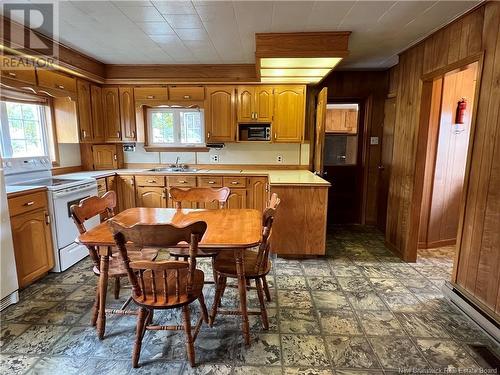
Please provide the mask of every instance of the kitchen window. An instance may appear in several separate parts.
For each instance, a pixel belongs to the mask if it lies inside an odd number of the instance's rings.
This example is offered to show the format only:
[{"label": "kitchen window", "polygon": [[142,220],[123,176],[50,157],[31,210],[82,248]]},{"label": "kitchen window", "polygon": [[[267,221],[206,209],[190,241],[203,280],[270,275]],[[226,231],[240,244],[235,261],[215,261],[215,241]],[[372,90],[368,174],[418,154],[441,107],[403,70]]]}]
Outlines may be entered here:
[{"label": "kitchen window", "polygon": [[204,112],[202,108],[187,108],[157,107],[157,108],[147,108],[147,147],[184,148],[188,148],[205,147]]},{"label": "kitchen window", "polygon": [[0,117],[1,121],[0,132],[0,149],[2,157],[8,158],[15,157],[50,156],[54,162],[55,156],[54,143],[50,123],[50,108],[46,105],[35,103],[27,103],[12,101],[0,101]]}]

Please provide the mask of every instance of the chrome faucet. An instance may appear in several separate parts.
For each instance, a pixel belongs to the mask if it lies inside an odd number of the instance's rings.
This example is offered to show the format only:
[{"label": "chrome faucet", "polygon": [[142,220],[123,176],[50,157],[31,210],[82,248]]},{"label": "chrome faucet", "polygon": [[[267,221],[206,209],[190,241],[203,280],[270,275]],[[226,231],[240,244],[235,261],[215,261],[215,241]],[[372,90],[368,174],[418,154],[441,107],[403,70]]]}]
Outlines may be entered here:
[{"label": "chrome faucet", "polygon": [[178,155],[176,159],[175,166],[177,168],[179,168],[179,164],[180,158]]}]

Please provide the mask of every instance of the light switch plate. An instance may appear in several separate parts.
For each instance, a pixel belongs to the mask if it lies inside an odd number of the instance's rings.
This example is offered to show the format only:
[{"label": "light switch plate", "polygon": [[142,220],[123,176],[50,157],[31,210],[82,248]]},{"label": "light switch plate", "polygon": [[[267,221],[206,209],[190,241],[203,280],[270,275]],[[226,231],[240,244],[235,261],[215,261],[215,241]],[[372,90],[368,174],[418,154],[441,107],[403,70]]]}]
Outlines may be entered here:
[{"label": "light switch plate", "polygon": [[370,137],[370,145],[378,145],[379,143],[379,137]]}]

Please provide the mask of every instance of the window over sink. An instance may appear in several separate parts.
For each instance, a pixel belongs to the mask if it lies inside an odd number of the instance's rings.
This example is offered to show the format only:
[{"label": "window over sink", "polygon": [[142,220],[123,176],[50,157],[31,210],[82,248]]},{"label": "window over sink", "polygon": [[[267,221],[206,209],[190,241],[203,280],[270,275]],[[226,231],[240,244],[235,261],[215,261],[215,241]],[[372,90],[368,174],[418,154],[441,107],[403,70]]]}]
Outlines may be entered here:
[{"label": "window over sink", "polygon": [[153,148],[190,148],[205,147],[204,110],[201,108],[179,107],[155,107],[146,109],[147,133],[147,146]]}]

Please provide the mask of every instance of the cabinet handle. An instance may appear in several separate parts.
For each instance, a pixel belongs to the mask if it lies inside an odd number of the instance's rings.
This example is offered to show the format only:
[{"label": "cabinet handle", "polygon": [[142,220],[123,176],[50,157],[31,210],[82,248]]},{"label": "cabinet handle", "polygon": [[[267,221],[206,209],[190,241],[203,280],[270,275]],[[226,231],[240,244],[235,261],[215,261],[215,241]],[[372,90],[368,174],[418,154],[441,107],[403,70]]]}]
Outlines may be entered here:
[{"label": "cabinet handle", "polygon": [[207,133],[207,137],[209,140],[210,136],[210,132]]},{"label": "cabinet handle", "polygon": [[277,138],[277,134],[275,132],[274,134],[274,140],[278,139]]},{"label": "cabinet handle", "polygon": [[190,99],[191,98],[190,95],[184,95],[184,97],[182,98],[186,99]]},{"label": "cabinet handle", "polygon": [[134,129],[132,132],[132,138],[136,138],[136,132]]},{"label": "cabinet handle", "polygon": [[148,183],[156,183],[156,180],[147,180]]},{"label": "cabinet handle", "polygon": [[86,137],[86,131],[84,130],[82,130],[82,138],[85,139]]},{"label": "cabinet handle", "polygon": [[188,182],[184,180],[183,180],[178,180],[178,183],[182,183],[183,184]]},{"label": "cabinet handle", "polygon": [[113,158],[115,162],[116,160],[117,162],[117,154],[114,154]]},{"label": "cabinet handle", "polygon": [[156,98],[152,95],[147,95],[147,99],[153,99]]},{"label": "cabinet handle", "polygon": [[236,185],[240,183],[237,181],[232,181],[231,184]]},{"label": "cabinet handle", "polygon": [[208,181],[208,184],[215,184],[215,181]]},{"label": "cabinet handle", "polygon": [[50,221],[50,216],[46,211],[45,213],[45,222],[47,225],[50,224],[51,220]]},{"label": "cabinet handle", "polygon": [[8,75],[12,77],[16,77],[17,76],[16,73],[12,72],[8,72]]},{"label": "cabinet handle", "polygon": [[64,89],[65,87],[62,85],[56,84],[56,87],[60,89]]},{"label": "cabinet handle", "polygon": [[32,201],[30,201],[23,204],[23,205],[27,207],[31,206],[36,202]]}]

